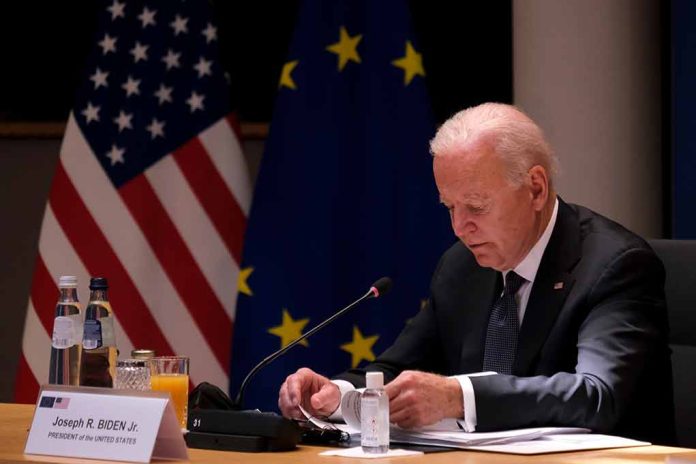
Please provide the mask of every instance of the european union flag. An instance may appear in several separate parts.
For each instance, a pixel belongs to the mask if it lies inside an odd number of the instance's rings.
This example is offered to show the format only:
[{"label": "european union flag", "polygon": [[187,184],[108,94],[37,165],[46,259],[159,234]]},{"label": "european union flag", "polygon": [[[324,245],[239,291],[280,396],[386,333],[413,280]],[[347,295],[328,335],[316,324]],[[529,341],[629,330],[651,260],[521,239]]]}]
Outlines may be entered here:
[{"label": "european union flag", "polygon": [[303,365],[329,376],[372,360],[388,347],[428,296],[429,280],[439,256],[453,241],[446,210],[440,206],[433,179],[428,143],[434,131],[424,80],[425,72],[419,47],[411,31],[407,3],[399,0],[326,1],[310,0],[303,4],[288,60],[283,67],[275,111],[257,184],[247,230],[237,309],[232,354],[232,391],[235,395],[243,377],[262,358],[285,345],[368,290],[373,281],[384,275],[394,278],[394,290],[382,300],[371,300],[287,353],[255,377],[245,394],[245,407],[276,411],[278,390],[285,377]]}]

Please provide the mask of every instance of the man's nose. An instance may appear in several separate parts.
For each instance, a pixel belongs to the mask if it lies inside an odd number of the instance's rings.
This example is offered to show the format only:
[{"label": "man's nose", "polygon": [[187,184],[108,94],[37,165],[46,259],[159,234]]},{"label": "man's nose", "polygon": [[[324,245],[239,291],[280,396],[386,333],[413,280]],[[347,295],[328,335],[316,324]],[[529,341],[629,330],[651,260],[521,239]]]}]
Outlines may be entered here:
[{"label": "man's nose", "polygon": [[470,214],[463,212],[453,211],[451,215],[451,221],[453,230],[456,236],[462,239],[467,236],[468,236],[476,231],[476,224],[472,219]]}]

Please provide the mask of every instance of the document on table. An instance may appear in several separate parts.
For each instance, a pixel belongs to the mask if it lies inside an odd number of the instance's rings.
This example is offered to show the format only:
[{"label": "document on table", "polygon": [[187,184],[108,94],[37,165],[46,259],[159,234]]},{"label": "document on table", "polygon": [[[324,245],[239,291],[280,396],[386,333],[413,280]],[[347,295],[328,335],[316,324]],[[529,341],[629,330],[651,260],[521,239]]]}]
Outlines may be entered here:
[{"label": "document on table", "polygon": [[563,452],[615,448],[641,446],[649,446],[651,443],[621,437],[597,434],[585,433],[581,434],[572,434],[546,435],[534,440],[514,442],[505,444],[500,444],[477,446],[468,446],[464,449],[493,452],[528,455]]},{"label": "document on table", "polygon": [[[590,433],[590,429],[561,427],[541,427],[489,432],[464,432],[458,421],[453,419],[447,419],[432,425],[418,429],[403,429],[393,425],[390,430],[390,439],[392,443],[402,443],[448,447],[461,449],[527,455],[586,450],[641,446],[646,446],[650,443],[620,437]],[[344,395],[341,404],[345,424],[334,424],[313,417],[303,409],[303,413],[314,425],[320,428],[339,429],[350,434],[352,440],[360,436],[360,389]]]},{"label": "document on table", "polygon": [[[478,432],[470,433],[464,432],[457,420],[447,419],[432,425],[415,430],[411,429],[403,429],[393,424],[390,429],[390,441],[394,443],[403,443],[460,448],[481,445],[491,445],[534,440],[543,436],[552,434],[556,435],[565,433],[580,434],[587,433],[589,429],[554,427],[541,427],[491,432]],[[346,424],[333,424],[311,416],[307,411],[301,409],[309,421],[319,428],[330,429],[337,428],[350,434],[353,439],[357,438],[360,433],[360,391],[357,390],[344,395],[341,405],[344,418]]]}]

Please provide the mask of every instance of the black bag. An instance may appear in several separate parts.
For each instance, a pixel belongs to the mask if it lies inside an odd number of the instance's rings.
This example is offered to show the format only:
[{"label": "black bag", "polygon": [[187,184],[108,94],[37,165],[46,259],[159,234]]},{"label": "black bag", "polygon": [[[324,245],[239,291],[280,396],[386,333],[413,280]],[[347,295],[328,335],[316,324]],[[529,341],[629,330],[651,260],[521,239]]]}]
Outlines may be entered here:
[{"label": "black bag", "polygon": [[224,391],[218,387],[207,382],[202,382],[195,387],[190,393],[188,399],[188,406],[189,410],[206,409],[229,410],[236,409],[234,403]]}]

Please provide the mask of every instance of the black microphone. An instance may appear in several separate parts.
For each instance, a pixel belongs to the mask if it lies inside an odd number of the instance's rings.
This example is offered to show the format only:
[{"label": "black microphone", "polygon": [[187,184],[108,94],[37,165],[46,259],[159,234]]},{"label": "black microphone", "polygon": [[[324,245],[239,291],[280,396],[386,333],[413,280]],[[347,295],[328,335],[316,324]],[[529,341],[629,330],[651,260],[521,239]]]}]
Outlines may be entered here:
[{"label": "black microphone", "polygon": [[189,432],[185,437],[188,447],[234,451],[281,451],[294,449],[300,438],[301,431],[294,422],[274,413],[265,413],[257,411],[241,411],[245,389],[254,375],[263,368],[303,340],[309,337],[365,300],[379,297],[387,293],[392,288],[392,280],[388,277],[382,277],[373,284],[367,293],[325,320],[281,349],[268,356],[255,366],[243,380],[236,398],[232,406],[234,410],[208,409],[198,409],[189,411],[188,424]]},{"label": "black microphone", "polygon": [[364,295],[328,318],[284,347],[268,356],[255,366],[244,379],[234,402],[236,409],[241,409],[243,405],[243,399],[245,390],[252,377],[259,371],[303,340],[306,339],[356,306],[363,301],[372,298],[377,298],[389,292],[392,286],[392,280],[388,277],[382,277],[376,281]]}]

